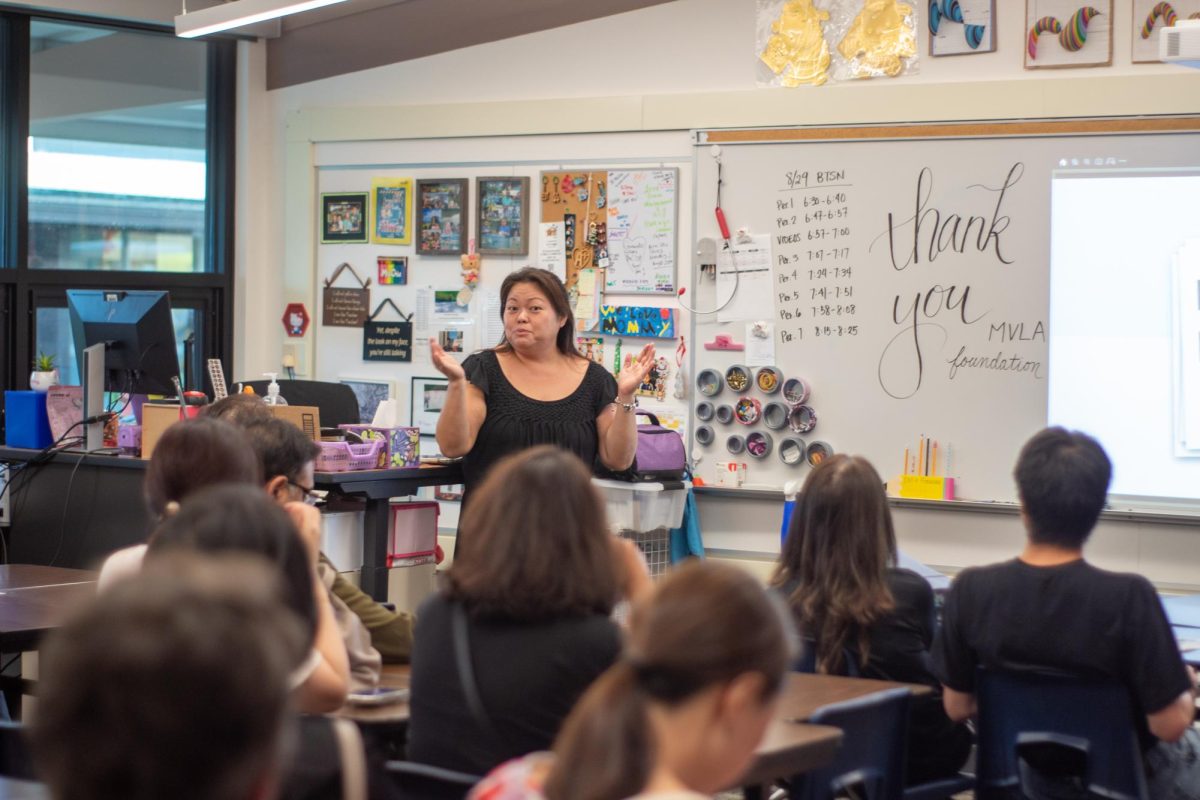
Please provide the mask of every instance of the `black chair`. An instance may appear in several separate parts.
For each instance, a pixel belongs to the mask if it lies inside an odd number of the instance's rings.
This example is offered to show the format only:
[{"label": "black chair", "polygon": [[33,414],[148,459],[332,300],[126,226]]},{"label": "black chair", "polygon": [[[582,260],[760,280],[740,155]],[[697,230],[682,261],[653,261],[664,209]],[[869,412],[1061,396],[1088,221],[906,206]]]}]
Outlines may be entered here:
[{"label": "black chair", "polygon": [[[322,427],[335,428],[341,424],[360,424],[360,412],[357,398],[351,388],[345,384],[319,381],[295,380],[278,380],[280,395],[291,405],[317,406]],[[252,387],[256,394],[266,397],[269,380],[241,381],[243,386]]]},{"label": "black chair", "polygon": [[1072,760],[1080,763],[1079,795],[1106,798],[1110,800],[1147,800],[1147,787],[1135,725],[1135,712],[1129,692],[1122,684],[1067,675],[979,670],[976,687],[978,707],[978,751],[976,796],[982,800],[1028,796],[1033,770],[1022,756],[1032,748],[1051,745],[1075,756]]},{"label": "black chair", "polygon": [[400,791],[402,797],[424,800],[462,800],[474,785],[481,781],[482,777],[430,765],[409,761],[394,760],[386,762],[386,769]]},{"label": "black chair", "polygon": [[843,730],[844,737],[836,758],[830,765],[796,777],[792,782],[791,800],[828,800],[847,795],[862,800],[901,800],[905,762],[905,747],[911,692],[904,687],[883,691],[850,701],[825,706],[816,710],[808,721],[812,723],[834,726]]},{"label": "black chair", "polygon": [[[816,666],[817,650],[817,645],[814,638],[806,636],[802,638],[802,645],[800,655],[793,666],[793,671],[809,674],[814,674],[818,671]],[[860,677],[858,662],[852,650],[848,647],[843,647],[843,653],[842,668],[837,674],[847,677]]]}]

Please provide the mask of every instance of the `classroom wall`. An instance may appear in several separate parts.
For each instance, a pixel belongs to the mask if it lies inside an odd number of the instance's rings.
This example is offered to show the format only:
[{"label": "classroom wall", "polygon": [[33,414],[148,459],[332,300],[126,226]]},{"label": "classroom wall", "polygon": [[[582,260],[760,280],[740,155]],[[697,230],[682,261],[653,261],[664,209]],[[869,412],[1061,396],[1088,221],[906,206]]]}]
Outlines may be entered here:
[{"label": "classroom wall", "polygon": [[[919,73],[890,80],[791,90],[757,90],[754,51],[754,0],[681,0],[665,5],[272,92],[261,89],[261,44],[243,46],[243,97],[240,104],[238,241],[239,305],[235,375],[255,375],[279,364],[283,341],[279,300],[306,299],[314,309],[314,143],[477,136],[668,130],[724,126],[790,125],[935,120],[1185,113],[1200,111],[1200,70],[1130,63],[1130,0],[1115,1],[1113,66],[1099,69],[1027,71],[1022,68],[1024,2],[997,1],[998,51],[974,56],[920,60]],[[926,563],[954,569],[1012,555],[1022,542],[1021,528],[1014,508],[990,514],[904,509],[896,511],[901,546]],[[1103,522],[1091,552],[1100,565],[1142,572],[1166,587],[1200,588],[1192,566],[1200,559],[1200,532],[1193,527],[1117,520]],[[706,541],[716,554],[762,570],[778,549],[778,499],[701,497],[700,508]],[[996,458],[1012,461],[1019,442]],[[689,251],[691,242],[679,241],[680,253]]]}]

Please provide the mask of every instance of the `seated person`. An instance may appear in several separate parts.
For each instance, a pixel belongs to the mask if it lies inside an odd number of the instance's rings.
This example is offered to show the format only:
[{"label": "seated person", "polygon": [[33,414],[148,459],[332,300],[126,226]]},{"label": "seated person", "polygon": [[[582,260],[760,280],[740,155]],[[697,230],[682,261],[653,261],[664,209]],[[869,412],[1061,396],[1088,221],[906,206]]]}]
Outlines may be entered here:
[{"label": "seated person", "polygon": [[[1200,735],[1191,726],[1194,713],[1193,675],[1184,663],[1154,587],[1143,576],[1099,570],[1084,559],[1083,548],[1106,501],[1112,464],[1098,442],[1084,434],[1055,427],[1042,430],[1024,445],[1014,470],[1028,542],[1018,558],[995,565],[965,570],[955,578],[944,605],[942,627],[933,651],[934,670],[944,685],[944,704],[950,719],[965,720],[974,713],[976,668],[1011,670],[1048,670],[1101,677],[1125,684],[1137,711],[1137,732],[1142,748],[1150,797],[1155,800],[1200,798]],[[1054,766],[1039,758],[1035,767]]]},{"label": "seated person", "polygon": [[[273,417],[253,419],[243,424],[246,437],[262,461],[267,491],[280,502],[297,501],[313,502],[314,466],[319,450],[316,444],[294,425]],[[412,648],[413,620],[409,614],[391,611],[378,603],[339,573],[334,565],[322,553],[320,570],[328,588],[366,628],[370,640],[360,645],[348,642],[355,652],[361,652],[366,660],[366,648],[373,648],[384,661],[391,663],[404,663],[409,660]],[[253,413],[242,411],[241,418]],[[377,666],[374,671],[377,680]]]},{"label": "seated person", "polygon": [[665,577],[650,597],[635,607],[623,657],[592,685],[566,720],[551,756],[540,752],[502,766],[472,791],[471,798],[533,798],[606,800],[707,798],[733,784],[748,767],[772,715],[796,646],[783,605],[771,599],[751,576],[734,567],[693,561]]},{"label": "seated person", "polygon": [[798,497],[780,560],[771,582],[787,598],[800,632],[815,646],[816,672],[847,675],[851,658],[860,677],[928,685],[933,692],[913,699],[910,710],[905,782],[912,785],[955,775],[969,757],[972,737],[965,724],[952,723],[943,709],[939,682],[931,670],[929,650],[934,636],[934,597],[929,583],[914,572],[896,567],[896,542],[890,510],[880,476],[865,458],[840,454],[827,459],[811,471]]},{"label": "seated person", "polygon": [[251,422],[273,418],[273,415],[263,398],[257,395],[240,393],[227,396],[205,407],[202,412],[204,417],[223,420],[241,428]]},{"label": "seated person", "polygon": [[[549,747],[566,715],[589,684],[615,661],[621,645],[618,630],[610,615],[620,594],[644,590],[650,579],[629,549],[632,545],[609,534],[604,505],[583,462],[564,450],[549,445],[535,447],[501,461],[483,482],[459,524],[464,537],[448,573],[446,589],[426,600],[418,613],[413,652],[411,715],[408,734],[408,759],[479,776],[507,759]],[[459,670],[455,627],[462,631],[471,676]],[[464,688],[473,682],[478,693]]]},{"label": "seated person", "polygon": [[274,796],[280,781],[289,737],[288,675],[303,648],[301,626],[282,606],[279,585],[265,565],[248,559],[214,561],[196,560],[138,574],[105,591],[48,636],[41,652],[37,710],[29,729],[36,768],[56,800],[82,800],[119,797],[128,800],[260,800]]},{"label": "seated person", "polygon": [[320,535],[319,511],[302,503],[291,503],[281,509],[259,490],[249,486],[227,485],[212,487],[191,494],[178,511],[163,522],[153,535],[146,554],[147,564],[167,554],[183,553],[253,554],[267,559],[283,581],[289,607],[305,620],[309,646],[308,656],[299,667],[293,681],[298,710],[316,714],[336,710],[344,703],[348,689],[348,660],[327,594],[315,572]]},{"label": "seated person", "polygon": [[[143,494],[152,517],[159,522],[173,512],[187,495],[202,488],[222,483],[242,483],[260,486],[263,480],[261,466],[255,454],[247,447],[239,429],[221,420],[200,418],[176,423],[166,429],[159,440],[149,461],[143,482]],[[118,578],[137,573],[147,546],[143,544],[124,548],[111,554],[101,567],[98,584],[102,590]]]}]

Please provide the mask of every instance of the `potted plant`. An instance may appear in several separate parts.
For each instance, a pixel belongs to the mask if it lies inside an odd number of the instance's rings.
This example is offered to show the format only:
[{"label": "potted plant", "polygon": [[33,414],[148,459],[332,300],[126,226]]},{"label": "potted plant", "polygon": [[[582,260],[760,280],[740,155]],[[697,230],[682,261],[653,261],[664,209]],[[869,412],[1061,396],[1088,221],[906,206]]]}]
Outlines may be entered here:
[{"label": "potted plant", "polygon": [[59,383],[59,373],[54,362],[56,357],[52,354],[39,353],[34,364],[34,370],[30,376],[30,389],[39,392],[47,392],[50,387]]}]

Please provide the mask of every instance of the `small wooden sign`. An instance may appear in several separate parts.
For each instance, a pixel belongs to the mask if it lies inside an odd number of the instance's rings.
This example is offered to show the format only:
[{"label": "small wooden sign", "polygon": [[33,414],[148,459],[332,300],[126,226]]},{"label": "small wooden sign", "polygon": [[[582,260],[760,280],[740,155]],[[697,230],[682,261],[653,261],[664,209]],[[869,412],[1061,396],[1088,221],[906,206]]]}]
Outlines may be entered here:
[{"label": "small wooden sign", "polygon": [[[389,362],[412,362],[413,326],[411,322],[411,315],[404,315],[390,298],[386,298],[368,317],[363,325],[363,342],[362,357],[364,361]],[[403,319],[395,322],[378,321],[374,319],[389,304]]]},{"label": "small wooden sign", "polygon": [[[322,325],[336,327],[362,327],[370,317],[370,277],[364,282],[348,263],[343,263],[334,271],[333,275],[324,282],[322,310]],[[347,269],[359,283],[360,287],[335,287],[331,284]]]}]

